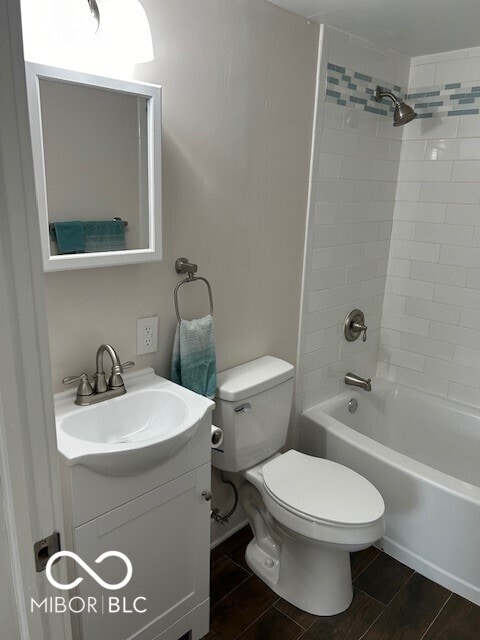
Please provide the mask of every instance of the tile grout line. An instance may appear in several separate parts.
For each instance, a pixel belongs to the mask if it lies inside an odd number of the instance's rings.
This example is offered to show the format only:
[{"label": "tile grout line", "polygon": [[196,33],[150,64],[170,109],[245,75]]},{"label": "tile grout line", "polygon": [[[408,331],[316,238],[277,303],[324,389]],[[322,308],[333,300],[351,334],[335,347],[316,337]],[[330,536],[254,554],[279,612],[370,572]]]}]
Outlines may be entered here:
[{"label": "tile grout line", "polygon": [[[417,573],[415,570],[410,577],[404,582],[400,588],[386,606],[384,604],[384,608],[377,618],[373,622],[365,632],[358,640],[363,640],[371,629],[385,612],[388,610],[393,602],[406,585],[410,582]],[[442,607],[441,611],[442,610],[449,598],[447,600]],[[418,640],[422,640],[425,634],[424,635]],[[435,620],[437,616],[436,615]]]},{"label": "tile grout line", "polygon": [[371,595],[365,591],[355,586],[354,585],[354,590],[356,590],[371,599],[380,604],[386,609],[389,605],[391,601],[387,604],[384,603],[374,596]]},{"label": "tile grout line", "polygon": [[[274,608],[278,612],[290,620],[302,631],[301,635],[308,630],[304,628],[301,624],[297,622],[287,614],[283,611],[280,610],[277,606],[277,605],[280,601],[283,598],[279,597],[277,601],[273,604],[271,608]],[[313,621],[309,628],[313,625],[315,621]]]},{"label": "tile grout line", "polygon": [[239,567],[249,575],[249,576],[254,575],[252,571],[249,569],[247,569],[239,563],[234,560],[234,559],[227,555],[226,557],[237,566]]},{"label": "tile grout line", "polygon": [[439,611],[423,634],[418,640],[422,640],[427,636],[428,632],[440,615],[445,608],[447,604],[453,596],[453,592],[450,592],[449,596],[447,598],[442,606]]},{"label": "tile grout line", "polygon": [[376,623],[381,617],[385,612],[388,609],[389,605],[385,605],[383,609],[371,624],[367,629],[357,640],[361,640],[366,637],[370,630]]},{"label": "tile grout line", "polygon": [[354,585],[354,588],[363,593],[369,597],[383,605],[385,609],[389,607],[393,601],[407,584],[413,579],[417,572],[413,571],[413,572],[405,581],[399,588],[390,600],[386,604],[375,597],[359,588]]},{"label": "tile grout line", "polygon": [[223,555],[216,559],[217,560],[212,561],[212,559],[210,556],[210,566],[212,567],[225,557],[227,557],[226,554],[223,554]]},{"label": "tile grout line", "polygon": [[378,558],[380,554],[384,553],[382,550],[375,547],[378,551],[377,555],[364,567],[360,573],[356,575],[354,579],[352,579],[352,585],[357,580],[359,576],[363,574],[366,569]]},{"label": "tile grout line", "polygon": [[387,606],[391,606],[390,605],[393,601],[406,586],[414,577],[417,573],[417,572],[413,570],[412,574],[409,576],[397,591],[393,597],[392,597]]},{"label": "tile grout line", "polygon": [[281,599],[280,597],[273,606],[275,609],[286,617],[293,622],[300,628],[304,631],[307,631],[315,624],[316,620],[315,620],[306,628],[286,613],[280,609],[276,606]]},{"label": "tile grout line", "polygon": [[218,606],[225,598],[231,594],[238,588],[244,584],[248,579],[252,577],[252,575],[246,575],[248,576],[244,579],[232,589],[227,593],[222,596],[213,606],[211,604],[210,609],[212,610]]},{"label": "tile grout line", "polygon": [[[275,607],[275,605],[278,601],[280,598],[278,597],[276,601],[270,606],[268,607],[244,629],[236,636],[231,640],[236,640],[241,636],[257,622],[262,617],[271,609]],[[302,629],[301,626],[300,629]]]}]

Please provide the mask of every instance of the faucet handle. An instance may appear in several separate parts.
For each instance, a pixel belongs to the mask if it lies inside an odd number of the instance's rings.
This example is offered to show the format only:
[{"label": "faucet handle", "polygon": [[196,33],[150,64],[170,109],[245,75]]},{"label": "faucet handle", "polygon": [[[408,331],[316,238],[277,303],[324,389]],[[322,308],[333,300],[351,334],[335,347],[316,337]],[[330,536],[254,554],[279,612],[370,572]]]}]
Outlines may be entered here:
[{"label": "faucet handle", "polygon": [[121,375],[125,369],[129,369],[135,366],[135,363],[132,361],[128,361],[122,364],[112,366],[111,374],[109,379],[108,384],[109,389],[121,387],[124,385],[123,379]]},{"label": "faucet handle", "polygon": [[93,389],[88,379],[86,372],[75,376],[68,376],[63,379],[62,383],[66,385],[75,383],[79,381],[79,386],[77,392],[77,396],[88,396],[93,394]]},{"label": "faucet handle", "polygon": [[122,364],[113,365],[111,370],[111,374],[108,381],[108,388],[111,389],[119,388],[124,386],[123,378],[120,374],[126,369],[130,369],[136,365],[133,361],[128,361]]},{"label": "faucet handle", "polygon": [[362,341],[366,343],[367,337],[367,331],[368,327],[364,324],[360,322],[354,322],[352,325],[353,329],[358,332],[363,332]]},{"label": "faucet handle", "polygon": [[62,383],[66,385],[81,381],[85,375],[87,374],[83,373],[82,374],[74,376],[69,376],[62,379]]}]

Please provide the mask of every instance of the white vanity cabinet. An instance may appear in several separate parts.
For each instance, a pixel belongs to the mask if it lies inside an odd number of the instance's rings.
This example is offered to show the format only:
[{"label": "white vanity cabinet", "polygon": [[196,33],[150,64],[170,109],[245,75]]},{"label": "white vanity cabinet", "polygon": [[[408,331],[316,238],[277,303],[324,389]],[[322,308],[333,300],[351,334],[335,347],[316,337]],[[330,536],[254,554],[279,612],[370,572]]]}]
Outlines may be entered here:
[{"label": "white vanity cabinet", "polygon": [[78,596],[76,609],[89,600],[96,605],[93,610],[72,615],[74,640],[177,640],[185,635],[192,640],[200,639],[209,632],[209,585],[210,503],[202,493],[210,491],[210,442],[211,412],[207,413],[192,439],[174,456],[142,474],[128,477],[118,477],[99,474],[84,466],[61,464],[64,509],[68,539],[64,547],[72,550],[108,584],[118,584],[126,576],[126,566],[120,558],[110,557],[97,564],[96,559],[104,553],[113,550],[126,554],[132,564],[132,577],[127,585],[117,590],[105,589],[77,564],[70,566],[70,578],[84,578],[70,598]]}]

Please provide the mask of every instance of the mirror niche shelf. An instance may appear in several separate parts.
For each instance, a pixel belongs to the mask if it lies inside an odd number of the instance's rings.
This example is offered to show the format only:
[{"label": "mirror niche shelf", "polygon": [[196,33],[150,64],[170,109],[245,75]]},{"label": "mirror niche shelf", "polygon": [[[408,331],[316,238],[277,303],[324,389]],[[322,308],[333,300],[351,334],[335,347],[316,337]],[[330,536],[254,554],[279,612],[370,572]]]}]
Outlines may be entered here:
[{"label": "mirror niche shelf", "polygon": [[161,170],[161,87],[145,83],[107,78],[26,62],[27,86],[44,271],[56,271],[138,263],[162,259]]}]

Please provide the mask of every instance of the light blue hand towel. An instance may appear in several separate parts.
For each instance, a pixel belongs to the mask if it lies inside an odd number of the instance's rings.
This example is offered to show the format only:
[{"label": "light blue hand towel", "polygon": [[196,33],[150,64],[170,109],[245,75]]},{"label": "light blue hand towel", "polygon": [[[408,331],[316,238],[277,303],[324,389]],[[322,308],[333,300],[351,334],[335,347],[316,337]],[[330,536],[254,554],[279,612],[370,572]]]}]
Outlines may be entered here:
[{"label": "light blue hand towel", "polygon": [[173,348],[171,370],[171,380],[201,395],[211,398],[215,397],[216,387],[216,358],[213,317],[208,315],[203,318],[191,320],[182,320],[177,325]]}]

